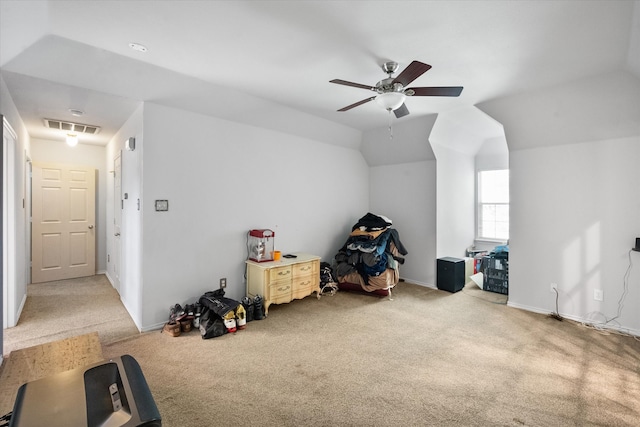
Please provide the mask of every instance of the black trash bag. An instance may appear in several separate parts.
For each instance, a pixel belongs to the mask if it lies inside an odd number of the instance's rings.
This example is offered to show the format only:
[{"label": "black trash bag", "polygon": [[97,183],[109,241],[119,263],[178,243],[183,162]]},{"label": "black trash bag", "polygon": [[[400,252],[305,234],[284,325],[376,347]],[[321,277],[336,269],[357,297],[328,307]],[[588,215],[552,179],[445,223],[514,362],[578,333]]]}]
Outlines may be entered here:
[{"label": "black trash bag", "polygon": [[220,289],[219,290],[207,292],[200,297],[199,301],[202,305],[215,313],[220,317],[224,319],[228,312],[235,310],[240,304],[238,301],[224,297],[224,290]]},{"label": "black trash bag", "polygon": [[224,335],[227,331],[227,329],[222,318],[212,311],[206,308],[200,317],[200,323],[199,328],[202,338],[202,339],[206,339],[213,338]]},{"label": "black trash bag", "polygon": [[205,311],[200,318],[200,331],[203,339],[213,338],[224,334],[228,332],[227,328],[223,320],[230,317],[235,319],[235,311],[240,304],[238,301],[224,297],[224,289],[217,289],[219,290],[207,292],[200,297],[199,302],[203,307]]}]

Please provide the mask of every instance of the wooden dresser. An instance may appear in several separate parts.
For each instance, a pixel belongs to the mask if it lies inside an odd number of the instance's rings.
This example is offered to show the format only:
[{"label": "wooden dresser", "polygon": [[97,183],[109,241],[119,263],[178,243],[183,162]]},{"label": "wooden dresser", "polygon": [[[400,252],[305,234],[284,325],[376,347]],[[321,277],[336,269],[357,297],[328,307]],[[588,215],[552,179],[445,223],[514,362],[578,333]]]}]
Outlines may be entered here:
[{"label": "wooden dresser", "polygon": [[320,256],[302,253],[294,253],[297,258],[282,258],[278,261],[258,262],[247,260],[247,295],[252,298],[259,294],[263,297],[265,314],[266,315],[271,304],[287,303],[295,299],[301,299],[315,292],[320,299]]}]

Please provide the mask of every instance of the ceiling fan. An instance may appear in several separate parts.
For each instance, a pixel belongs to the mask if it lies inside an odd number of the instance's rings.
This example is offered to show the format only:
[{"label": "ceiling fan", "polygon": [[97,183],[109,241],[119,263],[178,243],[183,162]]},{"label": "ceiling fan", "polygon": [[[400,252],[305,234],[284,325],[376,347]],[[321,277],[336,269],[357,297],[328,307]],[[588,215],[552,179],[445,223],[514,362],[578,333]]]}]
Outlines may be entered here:
[{"label": "ceiling fan", "polygon": [[390,61],[384,63],[382,66],[383,71],[388,74],[388,78],[381,80],[373,86],[355,83],[339,79],[334,79],[329,82],[354,87],[370,90],[378,93],[378,94],[342,108],[336,111],[343,112],[371,101],[375,99],[377,103],[390,112],[394,111],[395,116],[399,118],[409,114],[409,111],[404,102],[407,96],[446,96],[455,97],[459,96],[464,87],[421,87],[407,88],[408,85],[431,68],[431,66],[418,61],[414,61],[408,66],[396,77],[392,77],[392,74],[396,72],[398,68],[398,63]]}]

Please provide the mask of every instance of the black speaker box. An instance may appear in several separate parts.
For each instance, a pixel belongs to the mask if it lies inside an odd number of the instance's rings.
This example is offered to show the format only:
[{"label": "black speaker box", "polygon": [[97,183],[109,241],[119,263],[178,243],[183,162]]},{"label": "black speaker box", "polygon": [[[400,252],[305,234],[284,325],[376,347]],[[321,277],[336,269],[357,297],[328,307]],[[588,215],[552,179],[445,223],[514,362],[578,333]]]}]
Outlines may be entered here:
[{"label": "black speaker box", "polygon": [[465,261],[462,259],[451,257],[437,258],[437,288],[443,290],[454,293],[459,291],[465,286]]}]

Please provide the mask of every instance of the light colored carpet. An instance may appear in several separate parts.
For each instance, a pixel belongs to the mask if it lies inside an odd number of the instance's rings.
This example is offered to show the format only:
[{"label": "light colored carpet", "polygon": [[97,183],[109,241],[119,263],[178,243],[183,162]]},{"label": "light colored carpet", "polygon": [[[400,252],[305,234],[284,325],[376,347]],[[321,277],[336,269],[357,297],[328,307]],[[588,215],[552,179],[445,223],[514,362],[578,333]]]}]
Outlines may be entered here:
[{"label": "light colored carpet", "polygon": [[22,384],[62,372],[79,367],[88,365],[102,361],[103,357],[97,333],[92,333],[12,351],[9,357],[3,361],[0,371],[0,416],[12,411],[18,389]]},{"label": "light colored carpet", "polygon": [[122,304],[118,293],[111,285],[104,274],[90,277],[27,285],[27,299],[18,323],[15,327],[4,329],[3,356],[15,350],[97,331],[101,343],[107,343],[140,334],[138,330]]},{"label": "light colored carpet", "polygon": [[174,338],[156,331],[103,346],[105,358],[131,353],[141,365],[166,426],[194,427],[231,424],[274,426],[637,426],[640,419],[640,342],[629,337],[599,333],[568,321],[559,322],[546,316],[506,307],[503,296],[482,291],[473,284],[454,294],[401,282],[394,293],[394,300],[344,292],[318,299],[310,297],[282,305],[271,305],[268,319],[248,323],[246,330],[205,341],[196,331]]}]

